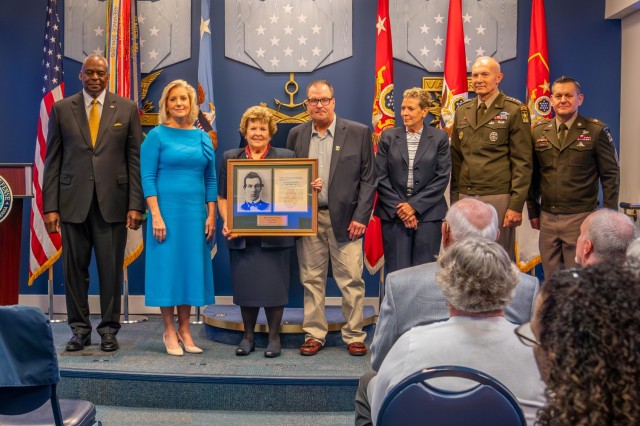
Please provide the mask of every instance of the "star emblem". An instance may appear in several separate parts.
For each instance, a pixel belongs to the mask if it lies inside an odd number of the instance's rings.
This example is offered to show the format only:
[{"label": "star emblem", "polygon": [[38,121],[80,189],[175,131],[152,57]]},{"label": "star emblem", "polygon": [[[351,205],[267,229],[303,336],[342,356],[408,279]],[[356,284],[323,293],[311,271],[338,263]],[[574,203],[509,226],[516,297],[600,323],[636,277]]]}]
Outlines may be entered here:
[{"label": "star emblem", "polygon": [[379,16],[378,15],[378,20],[376,25],[377,31],[378,29],[377,33],[379,36],[382,31],[386,31],[385,24],[386,18],[382,18]]},{"label": "star emblem", "polygon": [[200,30],[200,34],[201,40],[204,34],[205,33],[209,33],[211,36],[211,32],[209,27],[210,23],[210,19],[204,20],[201,16]]}]

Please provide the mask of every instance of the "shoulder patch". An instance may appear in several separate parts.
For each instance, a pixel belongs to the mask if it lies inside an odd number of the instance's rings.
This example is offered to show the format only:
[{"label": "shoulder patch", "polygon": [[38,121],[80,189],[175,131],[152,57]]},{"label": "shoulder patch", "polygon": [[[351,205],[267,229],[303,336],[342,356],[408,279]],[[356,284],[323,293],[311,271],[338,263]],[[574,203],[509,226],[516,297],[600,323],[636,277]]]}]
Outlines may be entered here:
[{"label": "shoulder patch", "polygon": [[605,125],[603,129],[603,131],[606,135],[610,143],[613,143],[613,138],[611,134],[610,129]]},{"label": "shoulder patch", "polygon": [[515,103],[520,106],[521,105],[523,105],[521,101],[515,98],[509,96],[505,96],[505,100]]},{"label": "shoulder patch", "polygon": [[523,123],[528,124],[530,124],[530,113],[528,107],[524,105],[523,104],[520,108],[520,112]]}]

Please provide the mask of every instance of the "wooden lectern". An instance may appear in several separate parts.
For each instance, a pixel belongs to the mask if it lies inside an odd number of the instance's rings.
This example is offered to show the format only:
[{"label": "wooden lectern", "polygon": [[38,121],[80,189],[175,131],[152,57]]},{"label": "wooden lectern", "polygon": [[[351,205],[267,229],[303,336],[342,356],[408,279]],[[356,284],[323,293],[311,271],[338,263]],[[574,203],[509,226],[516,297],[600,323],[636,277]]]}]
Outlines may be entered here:
[{"label": "wooden lectern", "polygon": [[0,224],[0,305],[12,305],[18,303],[19,291],[19,277],[21,246],[23,199],[33,197],[32,173],[33,163],[0,163],[0,175],[8,184],[11,190],[13,198],[12,206],[8,214]]}]

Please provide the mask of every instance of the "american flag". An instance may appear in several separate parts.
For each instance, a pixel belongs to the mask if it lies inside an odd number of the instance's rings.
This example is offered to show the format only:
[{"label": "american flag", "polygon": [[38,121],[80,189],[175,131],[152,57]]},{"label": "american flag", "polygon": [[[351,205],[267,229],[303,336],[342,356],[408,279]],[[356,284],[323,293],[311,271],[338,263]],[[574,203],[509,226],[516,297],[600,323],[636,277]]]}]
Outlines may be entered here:
[{"label": "american flag", "polygon": [[43,79],[42,92],[43,97],[40,104],[36,144],[35,149],[33,185],[34,198],[32,205],[30,224],[30,255],[28,284],[32,285],[35,279],[54,264],[61,255],[61,241],[60,234],[48,234],[45,227],[42,198],[42,187],[49,117],[52,104],[64,97],[63,66],[63,53],[61,37],[63,30],[58,9],[58,0],[48,0],[46,10],[46,23],[44,39],[42,70]]}]

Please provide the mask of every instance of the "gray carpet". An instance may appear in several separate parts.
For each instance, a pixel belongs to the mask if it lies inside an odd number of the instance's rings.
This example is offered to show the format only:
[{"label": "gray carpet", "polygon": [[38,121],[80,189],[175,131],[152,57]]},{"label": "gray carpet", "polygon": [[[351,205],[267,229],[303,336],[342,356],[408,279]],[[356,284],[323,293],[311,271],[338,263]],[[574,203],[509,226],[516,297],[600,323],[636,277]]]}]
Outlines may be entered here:
[{"label": "gray carpet", "polygon": [[[316,356],[304,357],[300,355],[297,349],[283,349],[281,357],[270,359],[264,357],[260,349],[246,357],[235,357],[235,346],[214,342],[206,338],[203,325],[192,325],[192,333],[197,344],[205,350],[203,354],[186,354],[182,357],[168,356],[161,339],[163,329],[161,317],[152,315],[148,321],[135,324],[123,324],[118,336],[121,349],[113,353],[99,351],[100,338],[94,330],[92,340],[94,344],[78,352],[65,352],[65,346],[72,333],[66,323],[56,323],[52,325],[61,370],[88,370],[113,372],[222,376],[258,376],[286,378],[291,377],[335,377],[356,379],[370,368],[370,356],[358,357],[350,356],[345,347],[334,347],[322,349]],[[94,328],[99,322],[98,318],[92,318]]]}]

